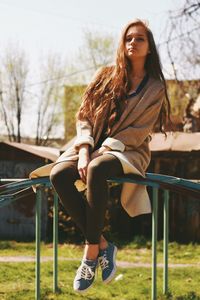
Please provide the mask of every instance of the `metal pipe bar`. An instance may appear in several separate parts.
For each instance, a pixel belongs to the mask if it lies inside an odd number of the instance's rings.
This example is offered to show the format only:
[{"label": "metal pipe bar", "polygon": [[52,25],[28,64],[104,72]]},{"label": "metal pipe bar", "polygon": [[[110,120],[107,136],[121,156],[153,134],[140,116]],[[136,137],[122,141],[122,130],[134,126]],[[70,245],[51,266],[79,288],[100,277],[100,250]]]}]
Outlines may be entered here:
[{"label": "metal pipe bar", "polygon": [[58,290],[58,198],[57,193],[54,192],[54,199],[53,216],[53,251],[54,249],[53,256],[53,290],[55,294]]},{"label": "metal pipe bar", "polygon": [[[146,173],[146,178],[139,176],[125,176],[122,178],[112,178],[107,181],[119,183],[128,182],[151,186],[153,187],[153,202],[152,225],[152,300],[156,300],[157,294],[157,250],[156,252],[157,241],[158,205],[158,188],[165,189],[164,196],[164,245],[163,249],[164,253],[163,288],[163,292],[167,294],[168,288],[168,227],[169,219],[168,221],[169,209],[168,207],[169,203],[169,190],[180,193],[188,193],[199,200],[200,183],[196,183],[189,180],[158,174]],[[51,186],[51,184],[48,177],[42,177],[33,179],[21,180],[0,186],[0,207],[7,205],[23,196],[23,189],[27,187],[35,186],[37,191],[36,196],[35,218],[36,224],[36,237],[35,235],[36,243],[36,267],[35,271],[36,275],[36,282],[35,299],[40,300],[40,251],[41,229],[41,208],[42,194],[41,189],[36,186],[41,185],[49,187]],[[57,262],[58,256],[58,199],[55,195],[54,204],[54,248],[54,275],[53,284],[54,292],[58,291],[58,278],[57,274],[58,270],[58,266]],[[0,183],[5,181],[0,178]],[[7,194],[14,191],[17,193]]]},{"label": "metal pipe bar", "polygon": [[168,244],[169,226],[169,191],[165,190],[164,191],[164,224],[163,231],[164,229],[163,236],[163,263],[164,267],[163,274],[163,294],[167,294],[168,290]]},{"label": "metal pipe bar", "polygon": [[41,232],[41,207],[42,193],[41,189],[37,189],[36,195],[35,214],[35,229],[36,249],[36,257],[35,276],[35,286],[36,284],[35,293],[35,299],[38,300],[40,299],[40,250]]},{"label": "metal pipe bar", "polygon": [[45,185],[50,185],[49,178],[50,177],[40,177],[42,178],[29,179],[23,180],[19,182],[14,182],[10,183],[0,186],[0,194],[1,194],[5,191],[12,191],[21,189],[25,187],[30,187],[34,185],[40,184]]},{"label": "metal pipe bar", "polygon": [[152,295],[151,299],[154,300],[156,300],[157,296],[157,226],[158,220],[157,222],[158,216],[158,190],[157,188],[153,188],[153,201],[152,220]]}]

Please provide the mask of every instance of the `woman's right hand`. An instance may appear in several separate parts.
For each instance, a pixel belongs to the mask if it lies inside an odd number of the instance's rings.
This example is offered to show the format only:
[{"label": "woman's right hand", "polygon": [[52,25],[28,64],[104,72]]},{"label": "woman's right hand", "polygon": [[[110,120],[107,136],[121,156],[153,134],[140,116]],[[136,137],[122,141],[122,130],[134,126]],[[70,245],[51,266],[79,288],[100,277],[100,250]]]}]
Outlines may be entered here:
[{"label": "woman's right hand", "polygon": [[86,184],[87,178],[87,168],[90,161],[89,150],[89,145],[88,145],[85,144],[80,146],[79,151],[78,168],[77,166],[79,174],[82,181]]}]

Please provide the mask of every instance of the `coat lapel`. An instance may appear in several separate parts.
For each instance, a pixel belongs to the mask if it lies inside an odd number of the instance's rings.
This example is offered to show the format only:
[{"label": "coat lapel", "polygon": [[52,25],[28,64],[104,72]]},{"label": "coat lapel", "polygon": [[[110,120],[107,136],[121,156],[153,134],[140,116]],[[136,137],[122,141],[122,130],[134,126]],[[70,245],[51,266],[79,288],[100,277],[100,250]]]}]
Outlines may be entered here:
[{"label": "coat lapel", "polygon": [[[149,78],[148,82],[139,94],[127,100],[128,101],[126,106],[121,116],[119,121],[114,124],[111,130],[110,134],[111,138],[119,129],[122,130],[127,127],[127,123],[132,123],[134,119],[136,119],[149,104],[154,96],[155,91],[154,90],[154,85],[155,81],[153,78]],[[108,116],[110,110],[108,106],[104,111],[102,115],[96,120],[93,129],[93,135],[95,142],[95,144],[97,144],[100,137],[103,129],[104,127],[104,120],[109,117]],[[111,111],[113,107],[111,105]],[[129,120],[128,119],[129,115],[130,116]],[[129,121],[127,122],[126,122],[127,119]]]},{"label": "coat lapel", "polygon": [[145,94],[148,90],[149,84],[152,84],[152,79],[149,79],[146,85],[140,93],[132,98],[131,98],[126,101],[128,101],[124,111],[123,112],[119,121],[113,125],[111,132],[111,136],[115,134],[118,129],[123,129],[123,125],[125,125],[125,121],[131,113],[131,120],[133,120],[137,118],[137,117],[141,112],[143,108],[145,108],[146,105],[142,105],[144,104],[143,101],[145,98],[145,104],[148,99]]}]

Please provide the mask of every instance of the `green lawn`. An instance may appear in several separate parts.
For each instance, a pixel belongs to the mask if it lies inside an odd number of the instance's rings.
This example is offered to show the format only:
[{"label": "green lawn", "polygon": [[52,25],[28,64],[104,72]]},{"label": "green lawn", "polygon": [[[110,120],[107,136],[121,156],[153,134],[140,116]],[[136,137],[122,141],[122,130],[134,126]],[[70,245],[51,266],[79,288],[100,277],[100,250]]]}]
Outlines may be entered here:
[{"label": "green lawn", "polygon": [[[139,240],[128,243],[124,243],[122,244],[116,243],[118,247],[118,252],[117,259],[122,261],[124,260],[130,262],[136,262],[151,263],[151,243],[147,241],[143,241]],[[193,264],[200,263],[200,245],[196,244],[190,244],[186,245],[175,243],[169,243],[169,263],[195,263]],[[22,255],[33,256],[35,253],[35,243],[20,243],[13,241],[0,241],[0,256],[17,256]],[[81,259],[82,255],[83,245],[63,244],[59,244],[59,256],[73,258]],[[52,256],[52,244],[41,243],[41,255],[46,256]],[[157,246],[158,254],[158,262],[162,262],[163,243],[160,241]]]},{"label": "green lawn", "polygon": [[[138,299],[139,300],[147,300],[151,298],[151,269],[139,267],[135,268],[118,268],[117,275],[122,274],[121,279],[117,281],[115,280],[109,285],[104,285],[101,281],[101,273],[99,269],[94,286],[84,295],[78,295],[73,292],[72,285],[74,274],[79,264],[78,260],[82,257],[82,246],[64,244],[59,246],[59,257],[67,257],[77,259],[77,261],[59,261],[59,268],[58,281],[60,293],[55,296],[52,292],[52,277],[53,271],[52,266],[52,262],[45,262],[41,264],[41,300],[54,299],[65,300],[69,299],[108,300],[112,299],[121,300],[125,299],[130,300]],[[0,300],[19,300],[34,300],[34,294],[35,284],[34,280],[35,274],[35,266],[33,262],[21,263],[0,263]],[[169,284],[170,292],[167,297],[162,296],[162,271],[159,267],[158,274],[158,299],[196,300],[200,298],[200,266],[196,266],[184,268],[169,268]],[[170,260],[171,263],[181,263],[198,264],[200,261],[200,245],[181,245],[174,243],[169,244]],[[146,249],[143,245],[133,242],[128,245],[118,245],[119,249],[117,259],[118,261],[141,262],[151,262],[151,255],[150,244],[146,243]],[[34,256],[34,252],[35,248],[34,243],[20,243],[9,241],[11,242],[0,242],[0,256]],[[52,256],[52,245],[41,243],[42,256]],[[159,241],[158,246],[159,261],[161,261],[162,243]]]}]

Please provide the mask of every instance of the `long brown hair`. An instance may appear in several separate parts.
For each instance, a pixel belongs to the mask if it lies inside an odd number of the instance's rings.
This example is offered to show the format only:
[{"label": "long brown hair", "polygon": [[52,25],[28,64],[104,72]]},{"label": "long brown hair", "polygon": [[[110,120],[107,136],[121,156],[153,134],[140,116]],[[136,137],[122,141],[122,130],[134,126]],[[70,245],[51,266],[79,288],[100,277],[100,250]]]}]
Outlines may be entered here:
[{"label": "long brown hair", "polygon": [[139,25],[144,27],[146,31],[148,40],[150,53],[148,53],[145,63],[145,70],[149,76],[159,80],[163,83],[165,94],[165,100],[163,103],[160,114],[160,129],[163,133],[163,125],[165,125],[170,115],[170,104],[164,76],[162,72],[159,56],[152,33],[146,22],[138,19],[128,23],[122,32],[117,51],[116,60],[116,64],[112,66],[103,67],[96,75],[94,80],[89,84],[84,93],[83,100],[77,115],[77,119],[81,119],[88,118],[91,123],[93,124],[96,118],[99,118],[106,107],[111,105],[112,101],[114,104],[114,110],[111,111],[108,122],[108,132],[113,125],[120,117],[120,100],[126,99],[130,86],[129,73],[131,69],[131,65],[125,54],[125,40],[128,29],[133,26]]}]

